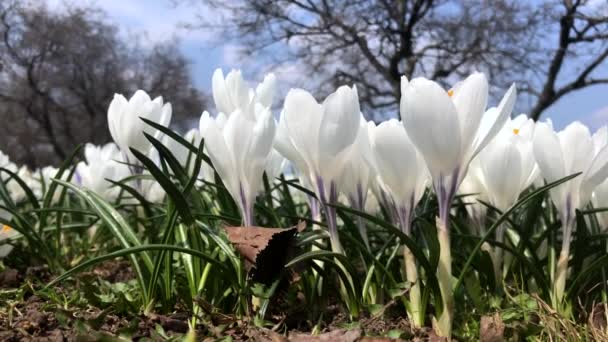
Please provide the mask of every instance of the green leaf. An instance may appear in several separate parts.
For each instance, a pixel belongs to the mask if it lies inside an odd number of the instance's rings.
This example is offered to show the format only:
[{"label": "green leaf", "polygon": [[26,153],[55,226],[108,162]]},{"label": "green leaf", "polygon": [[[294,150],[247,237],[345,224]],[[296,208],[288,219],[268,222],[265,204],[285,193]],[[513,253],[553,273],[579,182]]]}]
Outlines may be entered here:
[{"label": "green leaf", "polygon": [[[59,169],[54,177],[61,180],[66,170],[72,165],[74,160],[84,145],[81,144],[77,146],[66,160],[64,160]],[[52,182],[46,192],[44,196],[43,204],[42,208],[46,208],[50,207],[58,184]],[[46,225],[47,214],[43,212],[40,218],[41,226]],[[69,179],[73,173],[73,170],[67,180],[69,181]]]},{"label": "green leaf", "polygon": [[161,142],[152,136],[144,132],[144,135],[151,143],[158,152],[161,159],[166,161],[176,177],[182,185],[182,186],[186,184],[189,178],[184,168],[167,147]]},{"label": "green leaf", "polygon": [[109,182],[125,191],[134,197],[140,204],[143,208],[146,215],[148,217],[152,216],[152,212],[150,207],[150,203],[141,195],[141,193],[134,188],[124,183],[127,180],[123,180],[119,182],[109,179],[105,180]]},{"label": "green leaf", "polygon": [[130,149],[133,154],[146,168],[154,177],[174,203],[181,217],[187,225],[193,224],[194,220],[191,214],[187,201],[181,192],[176,186],[155,164],[155,163],[142,153],[130,147]]},{"label": "green leaf", "polygon": [[[12,179],[15,180],[24,192],[30,204],[36,209],[40,208],[40,206],[36,197],[33,192],[27,184],[15,173],[5,168],[0,168],[0,172],[4,172],[8,174],[10,176],[6,183]],[[4,203],[7,203],[6,199]]]},{"label": "green leaf", "polygon": [[439,293],[439,288],[435,274],[435,270],[431,265],[426,257],[416,242],[410,237],[405,234],[398,228],[394,226],[390,223],[369,214],[345,206],[339,205],[325,204],[334,207],[338,210],[342,210],[361,217],[377,225],[386,229],[391,233],[399,237],[400,241],[404,243],[414,256],[417,262],[425,269],[427,277],[428,285],[433,289],[435,293]]},{"label": "green leaf", "polygon": [[462,283],[466,272],[467,272],[475,256],[480,250],[484,242],[488,240],[491,235],[499,227],[502,222],[506,220],[509,215],[519,208],[525,205],[536,197],[541,195],[551,189],[580,175],[581,173],[579,172],[543,186],[528,194],[523,197],[500,216],[488,230],[475,247],[469,256],[461,271],[455,286],[452,291],[456,292]]},{"label": "green leaf", "polygon": [[[53,179],[54,182],[72,190],[75,193],[85,199],[88,203],[119,241],[124,248],[129,248],[133,245],[138,246],[142,245],[136,235],[128,224],[120,214],[110,205],[104,200],[92,191],[85,189],[81,189],[75,185],[58,179]],[[138,277],[145,301],[147,301],[148,295],[145,284],[145,276],[141,268],[137,259],[131,255],[130,259]],[[149,255],[145,252],[141,254],[144,262],[150,272],[152,271],[153,265]]]},{"label": "green leaf", "polygon": [[[193,144],[189,142],[177,133],[173,131],[167,127],[145,118],[141,117],[139,118],[150,126],[155,128],[162,132],[194,153],[197,153],[197,148]],[[207,156],[202,156],[203,160],[209,165],[211,166],[211,162]]]},{"label": "green leaf", "polygon": [[153,244],[149,245],[144,245],[126,248],[110,253],[90,259],[82,263],[67,271],[47,284],[44,289],[46,289],[68,278],[72,275],[81,271],[87,268],[95,265],[107,260],[113,259],[119,257],[156,250],[165,251],[172,251],[180,253],[185,253],[202,259],[212,264],[228,274],[230,274],[229,269],[224,264],[205,253],[199,251],[172,245]]}]

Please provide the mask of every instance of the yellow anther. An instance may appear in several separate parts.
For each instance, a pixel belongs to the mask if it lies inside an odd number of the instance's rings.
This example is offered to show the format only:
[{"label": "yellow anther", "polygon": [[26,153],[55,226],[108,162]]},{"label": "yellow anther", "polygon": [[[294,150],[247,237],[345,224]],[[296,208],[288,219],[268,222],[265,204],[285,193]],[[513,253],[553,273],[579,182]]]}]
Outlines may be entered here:
[{"label": "yellow anther", "polygon": [[520,130],[516,128],[514,128],[513,131],[514,134],[517,135],[518,135]]},{"label": "yellow anther", "polygon": [[13,229],[11,227],[7,225],[3,225],[2,230],[3,234],[4,233],[8,232]]},{"label": "yellow anther", "polygon": [[453,89],[449,89],[447,92],[448,96],[451,97],[453,96],[454,92],[454,90]]}]

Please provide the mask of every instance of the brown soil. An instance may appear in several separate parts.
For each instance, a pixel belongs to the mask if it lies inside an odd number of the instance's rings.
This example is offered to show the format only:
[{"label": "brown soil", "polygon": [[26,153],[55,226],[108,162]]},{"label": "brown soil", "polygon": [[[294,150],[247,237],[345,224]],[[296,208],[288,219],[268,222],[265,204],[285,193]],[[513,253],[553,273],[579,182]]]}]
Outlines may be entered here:
[{"label": "brown soil", "polygon": [[[190,314],[184,310],[178,310],[174,313],[166,315],[154,314],[147,316],[140,315],[122,316],[93,307],[83,308],[76,310],[63,310],[57,305],[48,305],[44,299],[34,294],[30,293],[25,295],[23,300],[15,303],[0,301],[0,341],[93,341],[115,337],[127,333],[134,340],[143,339],[164,340],[158,331],[162,331],[169,336],[179,336],[187,333]],[[400,313],[392,314],[387,311],[383,318],[362,317],[357,327],[345,329],[348,319],[343,315],[340,307],[332,305],[327,308],[327,316],[332,318],[318,335],[312,336],[308,330],[311,324],[303,319],[302,308],[283,311],[285,303],[276,303],[277,312],[269,313],[269,319],[280,323],[275,327],[290,330],[278,332],[269,329],[256,327],[252,322],[235,320],[227,314],[224,319],[212,319],[197,326],[197,336],[205,341],[212,341],[229,335],[235,341],[243,341],[247,340],[280,342],[285,341],[335,341],[340,342],[363,341],[392,341],[388,338],[374,337],[384,335],[391,330],[397,330],[408,333],[403,337],[413,341],[440,341],[430,329],[414,330]],[[121,260],[104,262],[92,270],[80,275],[87,277],[94,276],[110,282],[122,282],[135,278],[128,262]],[[52,278],[46,267],[33,267],[24,272],[8,269],[0,273],[0,288],[18,288],[22,283],[36,279],[45,283]]]}]

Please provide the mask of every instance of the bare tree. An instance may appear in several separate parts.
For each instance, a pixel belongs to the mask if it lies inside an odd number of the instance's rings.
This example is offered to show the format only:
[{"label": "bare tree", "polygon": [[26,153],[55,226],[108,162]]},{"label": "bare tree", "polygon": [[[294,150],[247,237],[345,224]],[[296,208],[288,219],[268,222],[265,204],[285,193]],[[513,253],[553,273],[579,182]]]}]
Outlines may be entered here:
[{"label": "bare tree", "polygon": [[536,103],[530,108],[530,116],[537,120],[544,110],[569,93],[594,85],[608,83],[608,72],[604,71],[602,76],[600,68],[606,65],[608,54],[608,2],[604,2],[604,7],[590,8],[586,7],[589,1],[579,0],[563,0],[557,10],[549,14],[558,27],[551,38],[552,48],[546,56],[541,81],[538,86],[530,90],[536,98]]},{"label": "bare tree", "polygon": [[[605,81],[592,76],[606,59],[608,17],[594,13],[584,13],[589,10],[585,0],[550,0],[535,3],[513,0],[241,0],[235,1],[203,0],[205,4],[220,14],[213,16],[202,14],[199,22],[191,24],[191,28],[214,30],[220,29],[224,36],[244,44],[245,54],[268,52],[275,62],[300,61],[318,78],[319,90],[326,92],[339,83],[359,83],[360,96],[366,109],[380,114],[396,112],[399,95],[399,82],[401,74],[408,77],[423,76],[437,80],[447,86],[475,69],[489,74],[494,89],[505,89],[512,82],[517,82],[532,116],[537,119],[544,109],[569,92]],[[575,66],[584,61],[583,47],[592,57],[584,69],[577,72]],[[561,80],[573,74],[575,80],[562,87]]]},{"label": "bare tree", "polygon": [[0,148],[11,155],[15,161],[36,165],[59,162],[79,143],[85,142],[102,143],[109,140],[106,118],[107,108],[115,93],[123,93],[128,96],[138,88],[146,90],[153,96],[162,95],[173,104],[178,122],[198,113],[203,106],[203,97],[194,87],[189,75],[188,62],[179,52],[174,41],[151,47],[144,47],[137,38],[125,42],[118,34],[117,28],[107,23],[103,12],[90,7],[72,7],[60,12],[52,12],[43,5],[32,5],[23,1],[10,1],[0,4],[0,118],[11,125],[0,139]]}]

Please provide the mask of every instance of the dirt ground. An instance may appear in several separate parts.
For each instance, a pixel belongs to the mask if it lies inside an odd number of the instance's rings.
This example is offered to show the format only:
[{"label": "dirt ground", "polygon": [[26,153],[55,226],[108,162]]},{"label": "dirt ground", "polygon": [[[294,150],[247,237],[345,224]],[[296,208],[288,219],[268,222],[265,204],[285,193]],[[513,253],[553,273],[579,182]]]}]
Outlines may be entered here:
[{"label": "dirt ground", "polygon": [[[6,307],[0,313],[0,341],[109,341],[116,340],[121,336],[128,336],[133,340],[145,340],[160,341],[168,338],[182,336],[188,333],[190,313],[177,307],[173,313],[167,315],[155,314],[147,315],[119,314],[92,306],[76,310],[72,307],[65,309],[49,303],[33,292],[24,294],[23,300],[11,303],[0,300],[0,306]],[[347,318],[339,312],[339,308],[329,306],[327,309],[332,320],[326,323],[323,330],[312,336],[310,331],[306,331],[306,324],[300,322],[297,314],[288,317],[280,312],[282,306],[278,303],[276,312],[271,313],[271,320],[279,322],[275,328],[281,327],[281,331],[257,327],[251,321],[235,320],[229,322],[218,320],[197,324],[197,340],[209,341],[230,337],[234,341],[333,341],[342,342],[365,341],[399,341],[404,339],[373,336],[387,336],[392,331],[398,331],[401,337],[411,341],[443,341],[434,335],[431,329],[425,329],[413,331],[405,318],[397,316],[388,319],[384,318],[362,317],[356,326],[344,328],[348,323]],[[23,274],[14,269],[8,269],[0,273],[0,288],[7,291],[20,287],[25,282],[35,278],[40,285],[53,278],[45,267],[31,267]],[[104,263],[89,272],[83,273],[80,277],[95,276],[110,282],[123,282],[134,278],[133,272],[126,261],[113,261]]]}]

